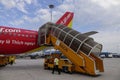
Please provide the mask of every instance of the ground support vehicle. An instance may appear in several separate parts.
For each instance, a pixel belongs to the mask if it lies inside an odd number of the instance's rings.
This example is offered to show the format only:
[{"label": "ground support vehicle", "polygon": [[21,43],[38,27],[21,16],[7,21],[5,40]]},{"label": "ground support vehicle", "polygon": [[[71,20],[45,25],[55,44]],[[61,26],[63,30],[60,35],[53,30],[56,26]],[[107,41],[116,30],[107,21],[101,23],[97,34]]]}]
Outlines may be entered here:
[{"label": "ground support vehicle", "polygon": [[11,66],[14,62],[15,64],[15,56],[7,56],[1,55],[0,58],[0,67],[7,66],[5,65],[11,64]]},{"label": "ground support vehicle", "polygon": [[52,53],[52,54],[46,56],[44,62],[44,69],[52,69],[54,66],[54,58],[57,58],[55,57],[59,58],[59,69],[64,72],[68,72],[71,73],[75,71],[74,66],[69,60],[70,59],[65,58],[61,58],[61,54],[56,53]]},{"label": "ground support vehicle", "polygon": [[[71,63],[70,63],[71,65],[69,66],[73,66],[71,67],[71,71],[73,67],[74,68],[74,71],[86,74],[93,75],[98,75],[102,72],[104,72],[103,61],[99,56],[99,53],[100,55],[102,49],[102,45],[94,41],[94,39],[90,37],[88,37],[96,32],[81,33],[77,31],[67,27],[66,26],[52,23],[47,23],[40,27],[40,28],[38,32],[39,33],[38,36],[38,44],[49,45],[53,46],[55,49],[61,51],[62,55],[63,53]],[[51,65],[52,68],[51,62],[52,64],[52,59],[48,60],[45,61],[47,61],[51,64],[47,64],[47,65]],[[61,66],[63,67],[64,62],[66,66],[66,64],[65,61],[67,60],[64,60],[60,62],[63,64]],[[45,66],[46,68],[46,64],[44,64]]]}]

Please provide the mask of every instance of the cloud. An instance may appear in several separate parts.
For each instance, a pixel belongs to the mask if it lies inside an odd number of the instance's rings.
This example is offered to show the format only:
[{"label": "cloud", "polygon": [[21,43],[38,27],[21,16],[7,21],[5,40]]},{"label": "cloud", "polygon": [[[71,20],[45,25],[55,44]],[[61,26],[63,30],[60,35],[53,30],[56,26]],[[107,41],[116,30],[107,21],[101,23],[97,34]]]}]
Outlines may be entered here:
[{"label": "cloud", "polygon": [[16,8],[24,13],[28,13],[26,9],[25,8],[25,2],[23,1],[18,2],[16,4]]},{"label": "cloud", "polygon": [[31,4],[34,0],[26,0],[24,1],[28,4]]},{"label": "cloud", "polygon": [[91,1],[102,7],[106,9],[116,6],[119,6],[120,2],[119,0],[93,0]]},{"label": "cloud", "polygon": [[25,15],[22,17],[22,19],[31,23],[35,23],[40,21],[39,17],[29,17]]},{"label": "cloud", "polygon": [[0,3],[4,5],[5,7],[9,9],[15,7],[16,4],[14,0],[0,0]]},{"label": "cloud", "polygon": [[17,20],[9,22],[11,25],[15,25],[14,26],[23,24],[25,22],[21,19],[19,20]]},{"label": "cloud", "polygon": [[0,0],[0,3],[4,6],[5,6],[6,9],[16,8],[20,11],[27,14],[28,13],[26,9],[26,5],[28,4],[29,5],[33,3],[34,4],[38,1],[35,0]]},{"label": "cloud", "polygon": [[42,8],[37,11],[36,12],[37,17],[41,18],[42,21],[46,21],[46,22],[50,21],[50,17],[51,13],[50,13],[49,9],[44,9]]},{"label": "cloud", "polygon": [[24,28],[33,27],[33,23],[35,26],[35,22],[36,24],[42,20],[38,17],[30,17],[26,15],[23,15],[21,18],[17,19],[14,20],[9,22],[9,24],[11,24],[13,26],[19,26]]},{"label": "cloud", "polygon": [[74,0],[64,0],[62,4],[57,7],[59,13],[59,9],[61,12],[65,12],[66,10],[69,11],[73,11],[74,9]]},{"label": "cloud", "polygon": [[99,31],[99,33],[93,36],[95,40],[96,41],[102,44],[103,46],[103,51],[114,52],[116,52],[117,53],[118,49],[117,51],[118,48],[116,47],[120,46],[120,38],[118,34],[120,34],[120,32],[118,32],[114,31],[110,33],[109,31]]}]

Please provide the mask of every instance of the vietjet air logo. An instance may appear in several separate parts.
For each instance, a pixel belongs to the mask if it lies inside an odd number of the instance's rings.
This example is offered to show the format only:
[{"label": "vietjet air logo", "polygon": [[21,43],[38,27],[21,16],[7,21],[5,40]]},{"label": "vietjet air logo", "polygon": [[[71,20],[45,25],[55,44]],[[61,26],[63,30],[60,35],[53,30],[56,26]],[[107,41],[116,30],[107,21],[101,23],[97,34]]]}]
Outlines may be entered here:
[{"label": "vietjet air logo", "polygon": [[69,13],[60,23],[61,24],[65,24],[71,16],[73,14]]},{"label": "vietjet air logo", "polygon": [[21,32],[21,30],[17,29],[12,29],[0,28],[0,32]]}]

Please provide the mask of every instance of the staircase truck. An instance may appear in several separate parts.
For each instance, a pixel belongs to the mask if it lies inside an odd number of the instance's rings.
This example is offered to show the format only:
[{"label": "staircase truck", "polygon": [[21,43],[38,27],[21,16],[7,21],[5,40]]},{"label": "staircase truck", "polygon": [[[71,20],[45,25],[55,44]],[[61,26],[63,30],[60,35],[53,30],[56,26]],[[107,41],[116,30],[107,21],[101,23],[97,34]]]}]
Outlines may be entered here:
[{"label": "staircase truck", "polygon": [[57,50],[61,51],[63,55],[64,54],[67,57],[74,66],[74,71],[87,74],[92,75],[97,75],[101,73],[102,72],[104,72],[103,61],[100,57],[99,59],[99,54],[100,54],[102,49],[102,45],[96,42],[95,42],[93,38],[89,37],[90,35],[94,34],[94,32],[90,32],[86,33],[83,34],[77,31],[63,25],[56,24],[52,23],[47,23],[45,24],[41,27],[40,28],[38,34],[39,32],[38,37],[38,42],[41,46],[41,42],[43,45],[47,45],[51,46],[50,45],[54,47]]}]

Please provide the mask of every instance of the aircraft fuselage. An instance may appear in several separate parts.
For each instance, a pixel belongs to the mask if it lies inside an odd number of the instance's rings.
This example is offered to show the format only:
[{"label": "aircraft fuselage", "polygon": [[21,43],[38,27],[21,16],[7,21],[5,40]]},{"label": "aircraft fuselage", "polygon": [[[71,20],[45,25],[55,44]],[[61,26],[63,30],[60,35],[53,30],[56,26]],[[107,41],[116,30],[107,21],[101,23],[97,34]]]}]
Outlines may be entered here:
[{"label": "aircraft fuselage", "polygon": [[37,43],[38,33],[37,31],[27,30],[23,29],[13,28],[8,27],[0,26],[0,54],[16,54],[23,53],[29,51],[38,47]]}]

